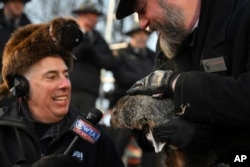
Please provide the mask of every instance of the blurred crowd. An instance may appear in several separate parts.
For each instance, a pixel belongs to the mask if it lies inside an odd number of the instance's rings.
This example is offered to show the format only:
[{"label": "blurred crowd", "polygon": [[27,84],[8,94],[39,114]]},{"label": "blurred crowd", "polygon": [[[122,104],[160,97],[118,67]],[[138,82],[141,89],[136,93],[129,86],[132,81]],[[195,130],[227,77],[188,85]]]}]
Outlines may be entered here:
[{"label": "blurred crowd", "polygon": [[[98,5],[91,1],[85,1],[76,9],[72,9],[72,16],[76,21],[84,35],[84,39],[73,51],[73,61],[74,65],[70,77],[72,88],[72,94],[71,105],[75,108],[86,114],[94,107],[100,108],[105,114],[105,120],[118,100],[118,99],[126,94],[126,90],[137,80],[147,75],[152,71],[154,63],[154,52],[146,46],[151,32],[141,29],[137,23],[126,32],[121,32],[121,35],[124,36],[125,47],[119,47],[112,49],[103,36],[96,28],[100,17],[105,17]],[[113,129],[109,124],[103,123],[102,125],[110,135],[123,159],[124,163],[128,166],[140,166],[144,167],[148,166],[153,167],[155,162],[155,155],[152,153],[144,153],[135,142],[128,129]],[[31,0],[1,0],[3,7],[0,11],[0,58],[2,59],[4,48],[12,33],[21,27],[32,23],[25,12],[25,5]],[[1,113],[18,98],[14,96],[6,96],[0,101]],[[104,88],[107,83],[105,81],[106,73],[111,73],[113,81],[109,91],[105,91]],[[97,104],[101,102],[103,104],[105,100],[107,106]],[[131,148],[131,144],[134,148],[128,153],[127,149]]]},{"label": "blurred crowd", "polygon": [[[101,18],[107,17],[104,12],[100,10],[99,4],[91,0],[85,0],[76,8],[71,10],[71,15],[67,17],[58,16],[47,22],[37,24],[33,24],[24,9],[31,0],[0,0],[0,71],[0,159],[4,167],[56,167],[80,166],[117,167],[186,167],[228,167],[236,165],[232,161],[232,157],[242,154],[250,156],[250,149],[248,132],[250,125],[248,100],[250,96],[249,85],[250,55],[249,46],[250,1],[246,0],[177,0],[119,0],[116,5],[115,18],[121,20],[135,13],[138,19],[133,18],[133,23],[128,24],[128,30],[120,29],[122,39],[119,43],[111,44],[97,26]],[[142,125],[142,129],[114,128],[110,123],[110,119],[115,112],[121,109],[117,102],[127,95],[133,96],[137,95],[144,96],[159,100],[171,99],[174,104],[172,113],[175,118],[163,117],[167,121],[156,127],[150,127],[157,123],[148,121],[148,125]],[[87,140],[77,140],[78,132],[83,130],[86,124],[91,133]],[[150,36],[157,31],[157,37],[156,41],[150,41]],[[166,143],[158,153],[157,142]],[[156,109],[158,107],[153,105],[144,110]],[[165,107],[161,112],[167,112]],[[207,156],[206,162],[202,159]]]}]

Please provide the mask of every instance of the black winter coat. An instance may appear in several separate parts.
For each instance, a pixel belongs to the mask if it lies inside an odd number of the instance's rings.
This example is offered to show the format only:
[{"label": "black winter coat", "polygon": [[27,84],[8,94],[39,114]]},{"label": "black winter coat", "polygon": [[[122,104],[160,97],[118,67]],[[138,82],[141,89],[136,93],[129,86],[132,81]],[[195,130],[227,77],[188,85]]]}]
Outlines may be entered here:
[{"label": "black winter coat", "polygon": [[229,162],[231,153],[237,153],[237,151],[250,150],[250,137],[249,133],[250,129],[250,107],[249,103],[250,95],[250,0],[202,0],[201,9],[201,13],[198,26],[192,35],[187,38],[180,47],[175,57],[169,61],[159,50],[156,61],[158,69],[167,69],[183,71],[178,79],[174,92],[175,108],[176,112],[181,112],[181,106],[188,105],[182,117],[192,122],[200,123],[215,126],[214,135],[214,140],[219,157],[219,162]]},{"label": "black winter coat", "polygon": [[[31,23],[28,17],[24,13],[20,16],[19,20],[18,25],[15,25],[18,27],[10,27],[7,22],[4,15],[3,10],[4,9],[0,9],[0,60],[2,60],[2,55],[4,48],[4,47],[6,43],[10,37],[12,32],[13,32],[18,28],[20,27]],[[2,64],[0,64],[0,69],[2,68]]]},{"label": "black winter coat", "polygon": [[[250,108],[249,104],[250,92],[250,9],[250,1],[246,0],[203,0],[202,3],[201,13],[197,30],[195,36],[194,46],[189,48],[191,53],[187,55],[190,59],[190,72],[181,74],[176,86],[174,95],[176,110],[180,110],[180,106],[188,104],[191,105],[187,109],[184,115],[185,118],[192,121],[201,121],[212,122],[218,124],[233,126],[241,128],[250,127]],[[190,53],[184,50],[181,49],[177,57]],[[211,58],[219,58],[217,60]]]},{"label": "black winter coat", "polygon": [[73,70],[70,77],[71,78],[72,90],[73,94],[75,92],[82,91],[86,91],[95,95],[98,96],[99,92],[100,80],[101,69],[103,68],[107,70],[114,70],[116,67],[116,61],[108,45],[101,35],[100,33],[95,30],[88,32],[85,36],[85,38],[82,43],[77,46],[73,51],[74,55],[75,55],[74,64]]},{"label": "black winter coat", "polygon": [[137,53],[129,44],[128,47],[119,50],[117,55],[118,67],[116,71],[114,71],[114,76],[117,81],[124,89],[128,89],[138,80],[144,77],[150,73],[153,69],[154,63],[155,53],[148,48],[144,48],[146,49]]},{"label": "black winter coat", "polygon": [[153,70],[155,55],[155,53],[148,48],[146,48],[137,52],[135,51],[136,50],[129,45],[125,48],[121,49],[117,51],[117,65],[118,63],[117,69],[113,72],[115,80],[115,89],[110,98],[110,107],[112,108],[116,103],[119,98],[125,95],[126,95],[126,91],[138,80],[144,77],[149,74]]},{"label": "black winter coat", "polygon": [[[43,137],[38,137],[38,133],[40,134],[38,126],[33,126],[36,124],[30,118],[28,112],[27,106],[23,103],[21,104],[21,108],[22,109],[18,110],[18,103],[14,102],[12,106],[0,117],[0,161],[2,167],[10,167],[16,164],[32,164],[41,158],[42,155],[60,154],[64,152],[75,136],[69,129],[75,119],[80,113],[71,108],[69,112],[65,119],[60,122],[50,126],[48,126],[48,130],[44,133]],[[83,167],[124,167],[123,163],[121,159],[118,154],[116,149],[110,138],[106,135],[104,131],[101,131],[101,136],[97,142],[93,144],[84,140],[80,140],[74,149],[74,153],[75,151],[83,153]]]}]

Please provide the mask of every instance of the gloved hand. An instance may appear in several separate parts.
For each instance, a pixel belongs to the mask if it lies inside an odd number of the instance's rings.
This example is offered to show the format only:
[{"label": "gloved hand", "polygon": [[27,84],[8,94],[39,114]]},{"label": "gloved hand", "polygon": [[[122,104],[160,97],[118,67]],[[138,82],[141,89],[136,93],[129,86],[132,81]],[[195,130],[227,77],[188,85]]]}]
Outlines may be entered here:
[{"label": "gloved hand", "polygon": [[32,165],[31,167],[78,167],[82,166],[82,164],[80,160],[78,158],[67,155],[60,154],[58,155],[51,155],[42,157],[41,159],[33,164]]},{"label": "gloved hand", "polygon": [[214,135],[213,134],[213,128],[211,125],[203,124],[198,124],[190,123],[186,121],[179,118],[173,118],[175,119],[171,119],[167,124],[153,129],[153,134],[156,139],[162,142],[167,142],[168,145],[172,145],[176,146],[179,150],[181,150],[192,153],[200,153],[209,151],[209,149],[212,145],[214,140],[213,139]]},{"label": "gloved hand", "polygon": [[158,70],[153,72],[152,73],[140,80],[135,83],[127,92],[128,94],[132,95],[139,94],[150,95],[154,97],[172,97],[173,95],[173,91],[171,87],[171,84],[173,80],[179,73],[171,71],[171,70],[164,71],[162,70]]}]

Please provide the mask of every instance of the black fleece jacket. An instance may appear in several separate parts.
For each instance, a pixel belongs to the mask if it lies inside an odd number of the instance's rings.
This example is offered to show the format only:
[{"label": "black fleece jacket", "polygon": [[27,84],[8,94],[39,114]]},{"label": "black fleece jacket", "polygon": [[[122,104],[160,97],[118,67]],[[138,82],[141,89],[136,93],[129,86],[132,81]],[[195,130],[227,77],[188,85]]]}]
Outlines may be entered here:
[{"label": "black fleece jacket", "polygon": [[[30,165],[39,160],[44,155],[60,154],[64,152],[75,136],[70,130],[70,127],[77,116],[81,113],[71,108],[63,120],[53,125],[43,125],[32,120],[29,115],[29,111],[25,102],[18,103],[16,100],[11,107],[5,111],[5,112],[0,118],[0,161],[2,167],[10,167],[14,165],[26,164]],[[82,139],[78,142],[72,153],[73,155],[75,152],[82,153],[83,157],[83,167],[109,167],[111,166],[120,167],[124,166],[122,161],[118,154],[116,149],[110,138],[99,128],[101,131],[101,136],[97,142],[93,144]],[[46,132],[42,134],[44,130]]]}]

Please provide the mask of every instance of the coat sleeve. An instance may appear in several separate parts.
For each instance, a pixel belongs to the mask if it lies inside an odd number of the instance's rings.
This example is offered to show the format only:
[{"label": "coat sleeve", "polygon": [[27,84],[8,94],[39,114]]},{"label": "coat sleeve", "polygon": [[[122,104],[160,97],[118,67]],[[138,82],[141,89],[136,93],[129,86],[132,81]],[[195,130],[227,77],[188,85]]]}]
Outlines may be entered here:
[{"label": "coat sleeve", "polygon": [[182,115],[184,118],[190,121],[213,123],[225,125],[230,125],[238,127],[250,127],[250,104],[249,106],[250,92],[249,86],[250,84],[250,72],[245,73],[241,75],[237,78],[229,77],[222,77],[211,73],[199,72],[188,72],[181,74],[176,84],[174,96],[175,98],[175,111],[178,112],[185,111]]},{"label": "coat sleeve", "polygon": [[101,136],[97,143],[95,143],[97,147],[96,154],[95,152],[96,159],[100,160],[97,163],[96,161],[96,166],[101,167],[125,167],[121,156],[118,152],[117,148],[114,143],[110,136],[104,131],[102,127],[98,128],[101,129]]},{"label": "coat sleeve", "polygon": [[112,53],[112,52],[109,47],[107,42],[105,40],[98,31],[93,31],[95,38],[92,45],[93,52],[94,52],[93,56],[94,61],[101,67],[106,69],[107,70],[111,70],[111,71],[115,69],[117,64],[116,65],[116,60]]}]

